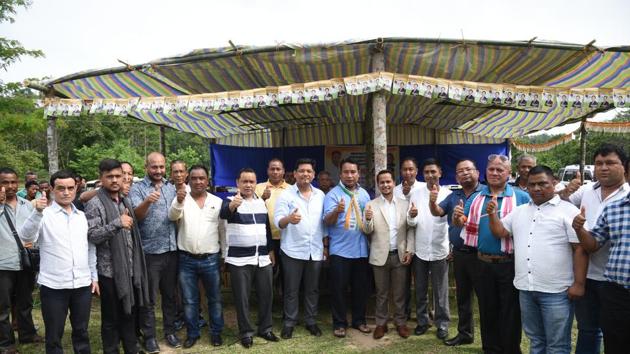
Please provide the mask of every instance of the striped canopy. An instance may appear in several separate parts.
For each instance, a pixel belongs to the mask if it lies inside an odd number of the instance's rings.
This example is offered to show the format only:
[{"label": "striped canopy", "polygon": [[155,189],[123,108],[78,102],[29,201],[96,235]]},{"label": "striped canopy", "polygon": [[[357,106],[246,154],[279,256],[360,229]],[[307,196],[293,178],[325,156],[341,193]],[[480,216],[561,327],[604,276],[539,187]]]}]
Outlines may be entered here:
[{"label": "striped canopy", "polygon": [[[446,79],[490,83],[580,88],[630,88],[630,47],[600,48],[565,43],[468,41],[388,38],[383,39],[312,45],[284,44],[272,47],[233,47],[197,50],[185,55],[158,60],[145,64],[72,74],[46,83],[60,97],[86,99],[173,96],[252,89],[352,76],[371,72],[372,53],[377,50],[384,53],[384,71]],[[215,139],[216,143],[244,146],[295,146],[364,143],[364,123],[370,111],[370,95],[344,97],[333,101],[245,110],[215,114],[200,112],[157,113],[153,112],[132,112],[134,118]],[[439,103],[422,97],[400,96],[385,93],[387,100],[386,114],[388,145],[493,143],[582,119],[584,112],[555,108],[547,112],[518,111],[496,107],[470,107]]]}]

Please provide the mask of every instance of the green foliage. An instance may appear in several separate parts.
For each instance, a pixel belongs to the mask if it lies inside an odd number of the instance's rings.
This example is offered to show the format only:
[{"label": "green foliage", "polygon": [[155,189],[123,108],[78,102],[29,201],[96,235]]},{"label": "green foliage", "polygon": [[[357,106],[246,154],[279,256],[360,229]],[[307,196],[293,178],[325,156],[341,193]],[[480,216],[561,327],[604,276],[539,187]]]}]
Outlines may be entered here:
[{"label": "green foliage", "polygon": [[185,162],[187,167],[197,164],[203,164],[202,158],[198,152],[194,149],[189,146],[188,147],[182,148],[173,153],[167,155],[167,161],[181,160]]},{"label": "green foliage", "polygon": [[42,180],[49,174],[44,170],[43,159],[43,155],[33,150],[22,150],[9,141],[4,139],[0,139],[0,166],[6,166],[11,167],[16,170],[21,182],[26,171],[35,171]]},{"label": "green foliage", "polygon": [[[43,57],[44,53],[40,50],[32,50],[24,48],[19,41],[3,37],[0,37],[0,69],[7,70],[8,67],[24,56],[39,57]],[[32,4],[30,0],[2,0],[0,3],[0,23],[7,22],[13,23],[15,21],[14,17],[17,12],[17,8],[22,7],[28,7]]]},{"label": "green foliage", "polygon": [[88,146],[84,145],[74,151],[76,157],[69,162],[68,166],[84,177],[89,180],[98,178],[98,166],[101,160],[105,158],[112,158],[129,162],[133,165],[137,173],[143,165],[143,157],[134,150],[129,148],[128,142],[124,140],[119,140],[114,142],[111,146],[107,147],[98,143]]}]

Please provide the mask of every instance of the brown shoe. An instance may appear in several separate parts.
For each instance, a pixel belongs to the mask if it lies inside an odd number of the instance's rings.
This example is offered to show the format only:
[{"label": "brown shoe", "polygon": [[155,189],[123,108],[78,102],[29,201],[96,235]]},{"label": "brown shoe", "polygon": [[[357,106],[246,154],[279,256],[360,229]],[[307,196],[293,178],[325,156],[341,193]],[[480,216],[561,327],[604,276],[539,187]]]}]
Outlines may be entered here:
[{"label": "brown shoe", "polygon": [[353,328],[354,328],[365,334],[368,334],[372,332],[372,330],[365,324],[361,324],[357,326],[353,326]]},{"label": "brown shoe", "polygon": [[39,343],[45,343],[45,339],[37,334],[36,334],[32,336],[32,337],[24,339],[20,339],[20,344]]},{"label": "brown shoe", "polygon": [[342,327],[338,328],[335,328],[333,332],[334,336],[341,338],[346,337],[346,329]]},{"label": "brown shoe", "polygon": [[388,330],[387,325],[377,325],[373,333],[373,338],[375,339],[379,339],[383,337],[386,332],[387,334]]},{"label": "brown shoe", "polygon": [[397,331],[400,337],[404,338],[408,338],[410,335],[410,330],[405,323],[404,325],[397,326]]}]

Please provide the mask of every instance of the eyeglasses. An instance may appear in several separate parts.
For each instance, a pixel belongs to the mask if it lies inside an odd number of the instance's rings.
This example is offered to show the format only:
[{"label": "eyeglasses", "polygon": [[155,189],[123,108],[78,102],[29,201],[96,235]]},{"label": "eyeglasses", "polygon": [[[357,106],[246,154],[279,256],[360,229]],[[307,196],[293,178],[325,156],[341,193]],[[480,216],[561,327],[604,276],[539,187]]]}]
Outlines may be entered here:
[{"label": "eyeglasses", "polygon": [[492,154],[488,156],[488,161],[492,161],[498,158],[499,159],[503,162],[505,162],[509,161],[509,158],[507,156],[500,154]]},{"label": "eyeglasses", "polygon": [[477,170],[474,168],[466,168],[464,169],[459,169],[455,171],[456,174],[461,175],[468,173],[471,173]]}]

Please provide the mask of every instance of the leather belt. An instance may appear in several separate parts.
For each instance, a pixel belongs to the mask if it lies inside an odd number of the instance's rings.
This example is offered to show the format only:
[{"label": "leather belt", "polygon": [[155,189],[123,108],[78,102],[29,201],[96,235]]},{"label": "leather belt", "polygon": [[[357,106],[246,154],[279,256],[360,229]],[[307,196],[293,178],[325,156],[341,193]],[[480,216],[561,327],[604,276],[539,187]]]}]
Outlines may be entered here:
[{"label": "leather belt", "polygon": [[479,252],[478,254],[478,258],[482,261],[488,263],[506,263],[513,262],[513,255],[496,255],[486,254]]},{"label": "leather belt", "polygon": [[186,251],[180,250],[179,252],[182,254],[191,258],[198,259],[204,259],[208,258],[211,254],[209,253],[197,254],[193,254]]}]

